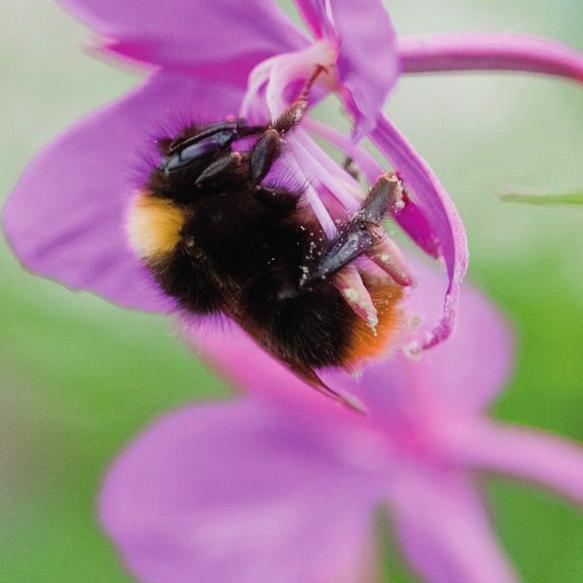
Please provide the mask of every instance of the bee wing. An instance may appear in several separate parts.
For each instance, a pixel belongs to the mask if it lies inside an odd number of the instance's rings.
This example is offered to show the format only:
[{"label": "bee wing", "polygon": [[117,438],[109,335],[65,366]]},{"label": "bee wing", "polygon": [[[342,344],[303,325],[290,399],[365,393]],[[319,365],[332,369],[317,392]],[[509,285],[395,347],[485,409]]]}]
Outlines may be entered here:
[{"label": "bee wing", "polygon": [[314,370],[305,364],[293,362],[286,363],[292,372],[313,388],[320,393],[353,411],[360,414],[365,414],[366,410],[363,404],[356,398],[350,395],[336,391],[323,382]]}]

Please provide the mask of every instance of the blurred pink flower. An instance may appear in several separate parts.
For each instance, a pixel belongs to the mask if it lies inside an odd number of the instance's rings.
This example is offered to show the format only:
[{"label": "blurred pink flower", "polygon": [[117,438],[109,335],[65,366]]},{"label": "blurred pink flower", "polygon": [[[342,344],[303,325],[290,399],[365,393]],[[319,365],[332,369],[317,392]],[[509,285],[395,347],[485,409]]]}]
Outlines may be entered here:
[{"label": "blurred pink flower", "polygon": [[[4,227],[12,247],[28,268],[76,288],[89,289],[122,306],[154,311],[173,310],[173,300],[162,295],[127,244],[124,226],[128,203],[137,185],[131,176],[140,153],[155,160],[153,137],[157,128],[169,120],[218,119],[241,114],[253,120],[274,115],[285,106],[288,96],[286,90],[310,74],[317,63],[327,65],[329,73],[314,93],[319,100],[329,92],[337,94],[354,120],[356,137],[368,137],[404,179],[410,195],[394,213],[394,219],[427,254],[444,259],[448,278],[441,318],[422,341],[422,347],[429,347],[448,337],[454,321],[459,289],[468,262],[464,229],[451,200],[433,172],[381,110],[401,74],[474,69],[529,71],[583,81],[583,58],[574,51],[551,41],[511,34],[450,34],[445,36],[397,39],[381,0],[295,0],[313,38],[296,28],[272,0],[166,0],[61,0],[64,4],[97,32],[101,52],[144,65],[148,71],[148,80],[131,94],[93,114],[59,138],[34,160],[13,192],[4,213]],[[361,186],[316,145],[310,134],[322,136],[353,157],[371,183],[383,170],[356,142],[309,118],[290,138],[285,171],[309,182],[305,198],[329,233],[336,229],[324,201],[338,200],[348,214],[359,207],[363,195]]]},{"label": "blurred pink flower", "polygon": [[[297,390],[300,381],[259,349],[242,333],[208,330],[205,338],[193,335],[201,353],[249,395],[233,401],[193,405],[164,416],[127,447],[110,469],[101,495],[100,514],[105,529],[117,545],[126,566],[141,581],[149,583],[215,583],[220,581],[290,583],[354,583],[374,580],[375,511],[382,507],[390,512],[401,548],[413,571],[431,583],[511,583],[518,577],[495,539],[478,482],[478,473],[495,472],[535,482],[583,504],[583,448],[542,432],[490,420],[483,414],[507,378],[512,357],[511,341],[501,316],[476,291],[464,290],[457,333],[418,362],[402,356],[368,366],[360,380],[341,378],[336,382],[365,402],[370,412],[366,417],[353,414],[310,392]],[[430,295],[418,299],[421,304],[436,302]]]}]

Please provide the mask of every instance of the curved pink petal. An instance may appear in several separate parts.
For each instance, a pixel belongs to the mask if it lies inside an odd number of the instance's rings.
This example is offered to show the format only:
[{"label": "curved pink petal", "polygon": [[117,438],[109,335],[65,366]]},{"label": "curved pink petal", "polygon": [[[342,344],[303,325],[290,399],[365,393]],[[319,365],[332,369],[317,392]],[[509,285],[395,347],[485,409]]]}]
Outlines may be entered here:
[{"label": "curved pink petal", "polygon": [[521,71],[568,78],[583,83],[583,54],[576,51],[562,44],[548,39],[521,34],[505,33],[448,33],[450,34],[402,37],[397,41],[402,71],[406,73],[442,72],[478,70]]},{"label": "curved pink petal", "polygon": [[221,118],[230,113],[236,113],[241,97],[238,91],[200,83],[188,77],[164,73],[156,75],[141,87],[122,99],[90,116],[65,133],[42,152],[30,165],[11,194],[3,214],[4,229],[11,246],[27,268],[76,288],[91,290],[120,305],[146,310],[163,311],[173,307],[151,282],[147,273],[126,243],[125,220],[128,201],[138,186],[136,167],[145,166],[141,156],[150,156],[155,151],[154,138],[159,137],[160,128],[204,114],[208,118]]},{"label": "curved pink petal", "polygon": [[173,69],[195,71],[202,75],[212,74],[213,79],[220,75],[227,82],[236,82],[243,87],[249,72],[257,63],[278,53],[297,49],[307,42],[303,36],[280,10],[274,0],[251,0],[243,2],[236,0],[168,0],[164,3],[157,0],[60,0],[64,5],[106,39],[107,49],[133,59]]},{"label": "curved pink petal", "polygon": [[315,37],[320,39],[324,36],[331,37],[333,34],[333,24],[329,0],[295,0],[296,5],[305,22]]},{"label": "curved pink petal", "polygon": [[423,342],[422,348],[428,348],[436,345],[448,337],[454,324],[462,281],[467,269],[468,257],[467,242],[464,228],[453,202],[427,163],[419,156],[401,133],[386,117],[382,116],[376,128],[371,134],[371,138],[392,163],[405,182],[406,187],[413,191],[416,203],[429,222],[445,262],[449,281],[446,292],[441,320]]},{"label": "curved pink petal", "polygon": [[148,429],[125,450],[110,469],[101,495],[100,510],[102,525],[117,545],[128,568],[141,581],[148,583],[215,583],[219,581],[291,583],[351,583],[360,581],[372,540],[372,510],[379,493],[373,479],[364,472],[357,473],[334,453],[335,441],[306,417],[290,417],[285,410],[250,402],[190,407],[166,416]]},{"label": "curved pink petal", "polygon": [[429,219],[415,201],[409,200],[403,209],[397,210],[393,215],[394,219],[399,225],[420,248],[426,253],[432,257],[437,259],[440,255],[440,246],[436,235],[431,228]]},{"label": "curved pink petal", "polygon": [[497,542],[478,492],[468,479],[454,473],[449,474],[444,470],[429,472],[419,469],[401,478],[399,489],[391,498],[395,527],[405,555],[415,572],[429,583],[513,583],[519,580]]},{"label": "curved pink petal", "polygon": [[343,88],[346,105],[354,117],[357,138],[362,137],[375,127],[378,116],[389,94],[397,82],[399,73],[399,63],[397,53],[397,38],[389,16],[380,0],[369,0],[365,2],[355,2],[351,0],[295,0],[314,33],[318,36],[325,36],[336,42],[338,46],[337,68]]},{"label": "curved pink petal", "polygon": [[547,433],[517,426],[493,424],[483,420],[474,419],[452,426],[447,438],[448,450],[456,462],[477,468],[505,474],[532,481],[551,489],[583,505],[583,447],[577,444]]}]

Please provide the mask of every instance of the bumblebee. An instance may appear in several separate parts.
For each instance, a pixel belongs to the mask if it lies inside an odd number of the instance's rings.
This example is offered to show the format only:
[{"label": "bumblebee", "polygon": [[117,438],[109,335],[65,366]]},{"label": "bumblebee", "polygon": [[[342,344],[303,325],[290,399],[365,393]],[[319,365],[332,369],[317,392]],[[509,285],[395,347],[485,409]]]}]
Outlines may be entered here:
[{"label": "bumblebee", "polygon": [[[285,147],[285,138],[301,120],[307,106],[307,87],[294,103],[274,122],[265,126],[250,126],[242,119],[186,127],[178,136],[158,141],[163,161],[154,170],[131,206],[128,223],[130,242],[164,292],[174,298],[182,309],[191,314],[204,315],[222,313],[235,321],[254,338],[257,343],[312,386],[339,400],[338,394],[322,383],[316,371],[325,367],[352,368],[364,359],[374,356],[385,347],[398,324],[397,306],[403,289],[382,279],[363,277],[378,313],[379,321],[375,331],[354,313],[332,281],[335,274],[375,244],[383,230],[382,223],[400,183],[394,174],[382,175],[371,189],[360,211],[340,226],[338,237],[328,241],[320,226],[300,203],[303,191],[264,184],[264,180]],[[252,144],[246,152],[234,149],[234,143],[243,138],[252,139]]]}]

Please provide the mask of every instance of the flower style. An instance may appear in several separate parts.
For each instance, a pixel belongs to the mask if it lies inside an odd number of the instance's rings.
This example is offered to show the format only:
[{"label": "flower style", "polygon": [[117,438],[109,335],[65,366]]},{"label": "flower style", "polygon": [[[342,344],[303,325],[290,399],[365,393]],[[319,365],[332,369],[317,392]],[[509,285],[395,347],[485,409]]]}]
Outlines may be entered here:
[{"label": "flower style", "polygon": [[[249,395],[231,401],[193,405],[162,417],[126,448],[108,472],[100,502],[101,520],[131,572],[146,583],[213,583],[219,581],[293,583],[362,582],[374,579],[374,512],[382,507],[390,513],[402,551],[415,572],[430,583],[510,583],[519,579],[494,538],[478,482],[478,472],[498,472],[545,485],[583,505],[583,448],[533,429],[494,422],[482,414],[507,378],[512,358],[512,347],[506,324],[484,297],[469,288],[464,290],[457,333],[418,362],[401,355],[369,366],[359,380],[342,378],[344,389],[362,397],[371,412],[365,417],[342,410],[311,392],[297,390],[300,381],[259,349],[242,333],[223,338],[224,332],[208,331],[204,341],[193,335],[201,353]],[[414,299],[421,305],[437,304],[434,293]],[[428,278],[426,289],[435,289],[436,279]]]},{"label": "flower style", "polygon": [[[146,66],[149,75],[144,84],[127,96],[88,117],[55,141],[31,164],[11,195],[4,213],[4,228],[12,247],[28,268],[76,288],[89,289],[120,305],[151,311],[172,311],[174,300],[163,296],[128,245],[124,226],[128,205],[137,184],[132,174],[140,155],[155,159],[155,129],[174,120],[220,119],[239,114],[253,121],[271,119],[288,104],[291,92],[319,65],[327,68],[314,91],[314,102],[336,93],[354,120],[354,140],[308,117],[289,139],[283,172],[306,184],[305,199],[330,236],[336,231],[334,201],[349,215],[359,208],[363,195],[361,185],[314,143],[313,136],[323,137],[353,159],[371,184],[384,170],[358,143],[367,136],[404,180],[409,194],[393,210],[393,218],[425,253],[444,260],[448,279],[442,313],[435,325],[427,331],[418,348],[434,346],[450,334],[457,308],[458,294],[468,261],[464,228],[451,200],[435,175],[381,110],[401,74],[461,70],[512,70],[549,74],[583,82],[583,57],[566,47],[550,41],[512,34],[457,34],[434,37],[397,38],[388,15],[379,0],[299,0],[295,1],[313,38],[308,38],[269,0],[169,0],[163,4],[155,0],[62,0],[63,4],[98,32],[100,52]],[[347,270],[343,284],[359,298],[352,306],[365,317],[374,317],[374,307],[354,268]],[[395,246],[387,238],[385,269],[390,273],[400,256]],[[143,172],[137,182],[144,184]]]}]

